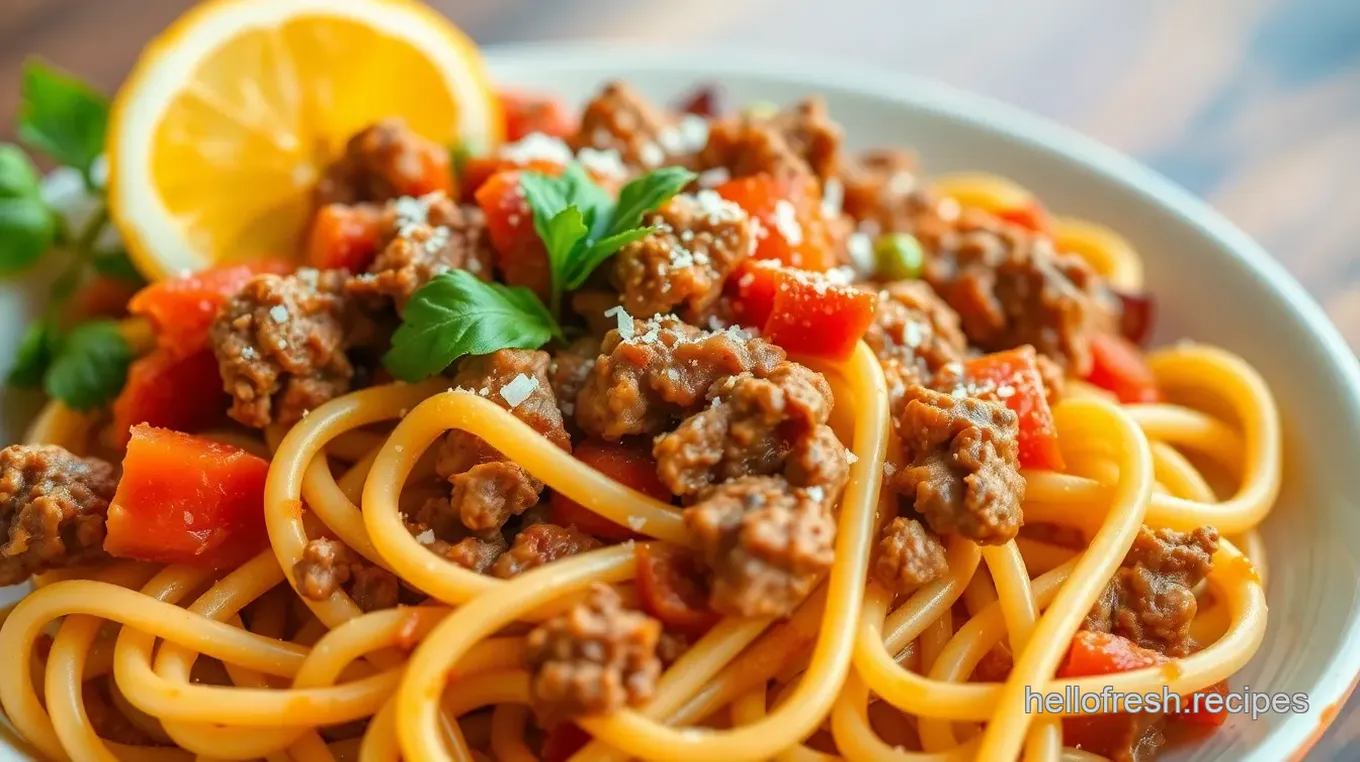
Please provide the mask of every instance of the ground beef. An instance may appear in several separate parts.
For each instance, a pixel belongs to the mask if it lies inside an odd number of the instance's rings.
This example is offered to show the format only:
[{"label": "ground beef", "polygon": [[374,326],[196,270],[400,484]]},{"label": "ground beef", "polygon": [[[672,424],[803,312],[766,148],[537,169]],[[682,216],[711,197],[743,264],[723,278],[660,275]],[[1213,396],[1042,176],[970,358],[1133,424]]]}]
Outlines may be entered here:
[{"label": "ground beef", "polygon": [[1018,470],[1018,420],[1016,414],[1003,405],[965,396],[956,397],[913,385],[904,393],[904,409],[898,421],[898,431],[909,464],[891,476],[893,486],[910,499],[937,534],[958,534],[983,544],[1002,544],[1014,538],[1022,522],[1021,506],[1026,485]]},{"label": "ground beef", "polygon": [[629,435],[655,435],[669,429],[673,421],[693,411],[704,402],[709,387],[719,378],[749,372],[757,378],[766,377],[786,355],[779,347],[734,329],[713,332],[696,328],[671,315],[633,322],[627,338],[614,329],[607,333],[599,356],[582,388],[576,404],[576,420],[586,433],[613,441]]},{"label": "ground beef", "polygon": [[393,607],[398,604],[399,584],[395,575],[368,562],[347,546],[336,540],[322,538],[309,541],[299,561],[294,564],[293,571],[299,593],[312,600],[324,601],[343,586],[360,609],[367,612]]},{"label": "ground beef", "polygon": [[889,283],[880,291],[874,321],[865,333],[864,341],[874,352],[884,370],[893,410],[899,414],[902,397],[909,386],[928,384],[933,376],[947,364],[961,361],[966,354],[967,342],[960,328],[958,315],[924,282],[906,280]]},{"label": "ground beef", "polygon": [[400,309],[415,291],[439,274],[454,269],[465,270],[484,280],[491,277],[493,251],[486,231],[485,216],[477,206],[455,204],[443,192],[419,198],[401,198],[389,204],[384,214],[388,240],[379,252],[366,272],[350,280],[346,288],[355,296],[389,298]]},{"label": "ground beef", "polygon": [[0,541],[0,587],[18,584],[40,572],[77,565],[106,558],[102,548],[108,506],[117,488],[118,475],[114,466],[97,458],[81,458],[56,445],[13,445],[0,450],[0,527],[5,532]]},{"label": "ground beef", "polygon": [[412,193],[414,189],[423,187],[434,172],[447,170],[448,164],[448,148],[414,133],[401,118],[390,118],[378,122],[357,133],[347,142],[344,154],[329,166],[317,184],[315,194],[318,205],[333,203],[383,202]]},{"label": "ground beef", "polygon": [[1153,529],[1142,526],[1120,568],[1105,588],[1084,623],[1085,629],[1116,634],[1172,657],[1186,656],[1194,649],[1189,627],[1197,612],[1197,602],[1192,590],[1211,571],[1213,554],[1217,551],[1219,536],[1215,528],[1205,526],[1183,533],[1167,529]]},{"label": "ground beef", "polygon": [[518,532],[509,550],[497,558],[490,570],[492,575],[504,579],[510,578],[530,569],[564,558],[601,547],[600,541],[580,531],[573,525],[564,527],[548,523],[536,523]]},{"label": "ground beef", "polygon": [[931,532],[917,520],[898,516],[883,528],[874,565],[875,578],[887,588],[899,594],[907,594],[941,577],[948,572],[945,550],[938,537]]},{"label": "ground beef", "polygon": [[701,190],[696,195],[680,194],[644,221],[656,230],[644,238],[624,247],[613,259],[612,279],[621,296],[621,304],[630,314],[644,316],[675,312],[691,322],[699,322],[720,295],[726,278],[739,262],[750,256],[756,244],[756,223],[737,205],[723,199],[711,190]]},{"label": "ground beef", "polygon": [[245,425],[261,429],[273,422],[288,424],[300,420],[304,413],[349,390],[355,370],[345,352],[355,333],[347,323],[350,310],[343,288],[348,275],[340,270],[319,271],[305,268],[290,276],[265,274],[254,277],[220,309],[210,329],[210,339],[226,391],[233,399],[230,416]]},{"label": "ground beef", "polygon": [[615,81],[607,84],[596,97],[587,104],[582,114],[579,131],[570,142],[572,149],[578,151],[584,148],[617,151],[624,164],[633,169],[654,168],[666,162],[666,153],[661,147],[659,138],[671,121],[667,115],[655,108],[651,102],[626,83]]},{"label": "ground beef", "polygon": [[576,401],[600,353],[601,343],[599,337],[587,336],[576,340],[553,356],[549,368],[549,381],[564,421],[574,421]]},{"label": "ground beef", "polygon": [[835,524],[824,504],[807,490],[792,488],[779,476],[747,476],[720,484],[701,495],[699,501],[684,511],[685,524],[697,541],[700,554],[712,572],[710,607],[725,614],[752,617],[788,616],[832,566]]},{"label": "ground beef", "polygon": [[719,380],[709,390],[710,405],[686,419],[673,431],[658,438],[652,448],[661,481],[676,495],[692,497],[716,483],[749,475],[769,475],[783,471],[795,444],[812,439],[817,452],[802,447],[797,486],[819,487],[830,501],[836,499],[848,470],[845,449],[833,436],[821,436],[833,404],[829,386],[821,375],[801,365],[784,360],[763,379],[745,373]]},{"label": "ground beef", "polygon": [[976,210],[965,210],[949,226],[922,226],[918,236],[928,252],[923,276],[960,316],[962,326],[971,344],[989,352],[1030,344],[1077,377],[1085,376],[1091,367],[1090,338],[1096,332],[1112,330],[1117,324],[1119,306],[1101,277],[1077,256],[1058,253],[1050,239]]},{"label": "ground beef", "polygon": [[487,538],[476,536],[468,536],[452,544],[436,538],[428,547],[432,552],[469,570],[484,574],[488,572],[496,560],[509,548],[501,532],[489,532]]},{"label": "ground beef", "polygon": [[526,639],[527,660],[531,674],[531,703],[542,724],[549,725],[578,716],[604,714],[626,706],[641,706],[652,697],[662,666],[655,652],[662,629],[660,622],[639,612],[624,609],[619,595],[610,587],[598,584],[592,586],[586,599],[565,613],[550,619],[530,632]]},{"label": "ground beef", "polygon": [[710,129],[707,144],[697,159],[703,169],[724,168],[734,178],[764,173],[780,177],[797,175],[814,176],[823,181],[837,173],[840,161],[841,129],[827,117],[824,103],[818,97],[805,100],[770,117],[749,114],[743,114],[714,122]]},{"label": "ground beef", "polygon": [[[499,528],[510,517],[537,503],[544,484],[475,435],[456,429],[447,434],[437,453],[435,470],[452,484],[451,510],[457,514],[466,528],[479,531]],[[548,378],[549,357],[545,351],[504,349],[487,355],[467,357],[461,361],[453,382],[456,387],[476,393],[497,403],[561,449],[570,450],[570,442]],[[503,389],[523,375],[533,383],[530,393],[513,408],[503,395]],[[450,529],[436,519],[427,523],[442,537]]]},{"label": "ground beef", "polygon": [[916,158],[904,149],[876,149],[864,152],[851,161],[845,162],[839,176],[843,186],[843,211],[870,230],[876,232],[912,232],[919,217],[934,206],[934,201],[918,176]]}]

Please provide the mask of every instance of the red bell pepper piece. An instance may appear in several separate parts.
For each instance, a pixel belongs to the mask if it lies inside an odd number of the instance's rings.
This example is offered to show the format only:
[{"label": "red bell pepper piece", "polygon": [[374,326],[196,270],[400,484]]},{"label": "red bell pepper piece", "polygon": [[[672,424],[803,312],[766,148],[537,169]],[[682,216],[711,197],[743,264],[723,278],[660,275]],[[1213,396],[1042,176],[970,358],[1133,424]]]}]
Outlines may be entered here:
[{"label": "red bell pepper piece", "polygon": [[707,591],[702,583],[704,575],[698,559],[684,549],[658,542],[641,543],[636,546],[637,573],[635,581],[642,608],[669,628],[692,633],[701,633],[712,627],[719,619],[719,615],[707,606]]},{"label": "red bell pepper piece", "polygon": [[736,318],[741,324],[760,328],[763,337],[793,353],[840,360],[848,357],[873,320],[877,296],[871,292],[831,282],[823,275],[755,260],[746,260],[734,272],[726,286]]},{"label": "red bell pepper piece", "polygon": [[964,375],[970,383],[970,392],[979,398],[1001,402],[1018,415],[1019,422],[1019,459],[1023,467],[1062,471],[1064,464],[1058,445],[1058,435],[1041,376],[1037,368],[1034,349],[1028,345],[1021,348],[985,355],[964,362]]},{"label": "red bell pepper piece", "polygon": [[190,433],[210,427],[222,420],[228,406],[216,359],[212,351],[205,349],[183,358],[162,346],[131,364],[125,384],[112,406],[114,436],[119,446],[127,445],[133,425],[144,423],[155,427]]},{"label": "red bell pepper piece", "polygon": [[128,306],[129,313],[146,317],[151,323],[159,345],[180,356],[188,356],[206,347],[209,328],[220,306],[256,275],[266,273],[284,274],[291,271],[291,265],[273,260],[211,268],[149,285],[134,295]]},{"label": "red bell pepper piece", "polygon": [[827,221],[822,210],[820,190],[815,179],[808,177],[778,179],[766,173],[731,180],[714,189],[722,197],[735,203],[761,223],[762,236],[754,253],[754,258],[776,260],[788,266],[815,271],[826,271],[838,265]]},{"label": "red bell pepper piece", "polygon": [[1092,337],[1090,347],[1093,362],[1091,370],[1085,380],[1096,386],[1113,392],[1121,403],[1153,403],[1161,400],[1155,377],[1137,347],[1121,337],[1113,334],[1099,333]]},{"label": "red bell pepper piece", "polygon": [[[634,447],[588,438],[574,447],[573,456],[584,464],[618,482],[664,502],[670,502],[672,495],[657,475],[655,461],[648,452]],[[636,533],[601,516],[560,493],[553,493],[550,499],[553,523],[563,526],[573,524],[582,531],[600,538],[612,540],[624,540],[637,537]]]},{"label": "red bell pepper piece", "polygon": [[328,204],[317,211],[312,222],[307,244],[307,256],[310,264],[319,269],[345,269],[353,273],[364,273],[376,254],[380,243],[382,212],[377,206],[368,204],[349,205],[339,204]]},{"label": "red bell pepper piece", "polygon": [[[1172,659],[1152,650],[1141,647],[1117,634],[1083,631],[1078,632],[1074,638],[1066,658],[1058,669],[1057,676],[1061,678],[1112,674],[1167,663]],[[1191,724],[1215,726],[1222,725],[1226,720],[1226,708],[1219,703],[1215,712],[1203,706],[1204,696],[1211,694],[1227,695],[1227,681],[1221,681],[1182,699],[1181,711],[1173,714],[1179,719]],[[1202,705],[1196,707],[1196,700]]]},{"label": "red bell pepper piece", "polygon": [[241,564],[268,546],[263,508],[268,462],[239,448],[192,435],[145,425],[133,426],[118,488],[109,506],[105,550],[116,557],[210,568],[225,568]]},{"label": "red bell pepper piece", "polygon": [[546,304],[551,292],[551,275],[546,249],[535,228],[533,214],[520,188],[521,170],[500,171],[489,178],[475,193],[475,199],[486,216],[488,232],[497,255],[497,265],[507,285],[530,287]]},{"label": "red bell pepper piece", "polygon": [[563,100],[549,95],[502,90],[498,94],[505,120],[505,138],[507,142],[514,142],[532,133],[537,132],[553,137],[566,138],[577,133],[578,120]]}]

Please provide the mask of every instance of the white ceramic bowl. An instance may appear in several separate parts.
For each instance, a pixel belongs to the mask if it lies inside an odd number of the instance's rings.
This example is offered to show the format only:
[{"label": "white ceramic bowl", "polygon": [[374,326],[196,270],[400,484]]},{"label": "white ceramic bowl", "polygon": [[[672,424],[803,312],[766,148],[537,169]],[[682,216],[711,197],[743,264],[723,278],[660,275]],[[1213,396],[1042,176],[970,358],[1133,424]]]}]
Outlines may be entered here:
[{"label": "white ceramic bowl", "polygon": [[[1269,558],[1269,628],[1263,647],[1232,685],[1310,695],[1310,712],[1296,715],[1264,715],[1254,723],[1241,716],[1197,746],[1178,751],[1172,759],[1226,759],[1277,762],[1306,750],[1347,695],[1360,671],[1360,558],[1360,466],[1360,365],[1313,300],[1266,252],[1203,203],[1147,169],[1092,140],[1003,105],[903,75],[784,56],[732,51],[666,51],[591,45],[504,47],[487,51],[497,79],[504,83],[553,92],[580,103],[609,78],[624,78],[663,103],[700,82],[719,82],[734,103],[763,99],[786,103],[811,92],[823,95],[853,148],[905,144],[918,150],[928,171],[979,169],[1007,174],[1037,192],[1051,209],[1105,223],[1131,239],[1146,260],[1148,287],[1158,296],[1158,343],[1191,336],[1244,355],[1263,374],[1277,398],[1285,426],[1285,484],[1264,532]],[[0,371],[10,361],[28,299],[18,288],[6,287],[0,296]],[[16,430],[12,414],[5,430],[11,442]]]}]

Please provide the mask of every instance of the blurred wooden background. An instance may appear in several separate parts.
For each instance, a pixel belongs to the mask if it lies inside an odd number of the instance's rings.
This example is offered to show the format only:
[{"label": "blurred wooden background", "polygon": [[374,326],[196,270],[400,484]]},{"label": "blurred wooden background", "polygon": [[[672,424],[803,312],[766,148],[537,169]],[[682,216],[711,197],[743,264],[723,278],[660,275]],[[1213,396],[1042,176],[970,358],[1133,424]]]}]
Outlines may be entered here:
[{"label": "blurred wooden background", "polygon": [[[1360,348],[1360,0],[767,0],[432,0],[482,44],[551,39],[622,39],[680,46],[689,41],[803,50],[923,75],[1007,101],[1074,127],[1135,156],[1204,197],[1267,247],[1315,295],[1355,348]],[[10,136],[21,59],[39,54],[111,90],[129,69],[142,43],[189,5],[193,0],[0,0],[0,136]],[[1354,700],[1311,758],[1360,760],[1360,706]]]}]

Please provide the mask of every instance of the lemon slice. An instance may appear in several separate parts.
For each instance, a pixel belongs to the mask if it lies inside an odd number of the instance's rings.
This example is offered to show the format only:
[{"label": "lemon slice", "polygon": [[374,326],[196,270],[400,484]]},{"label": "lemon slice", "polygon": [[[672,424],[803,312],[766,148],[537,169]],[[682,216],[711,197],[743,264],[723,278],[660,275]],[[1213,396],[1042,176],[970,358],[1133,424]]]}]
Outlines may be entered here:
[{"label": "lemon slice", "polygon": [[134,262],[147,278],[158,279],[216,264],[268,257],[296,258],[311,211],[311,188],[351,135],[380,118],[399,115],[418,133],[450,146],[461,141],[492,147],[503,137],[500,109],[476,45],[444,18],[414,0],[212,0],[185,14],[148,46],[114,102],[108,147],[110,162],[109,205]]}]

